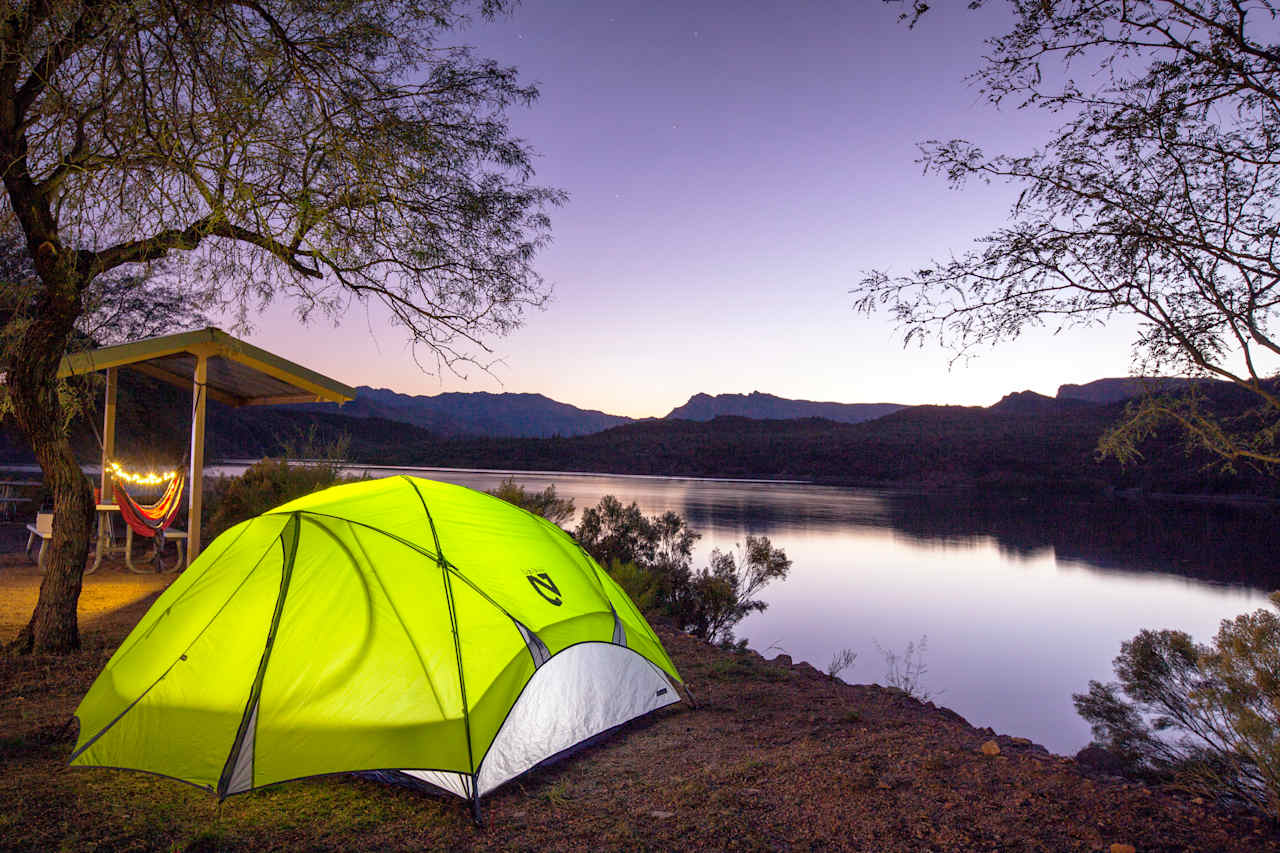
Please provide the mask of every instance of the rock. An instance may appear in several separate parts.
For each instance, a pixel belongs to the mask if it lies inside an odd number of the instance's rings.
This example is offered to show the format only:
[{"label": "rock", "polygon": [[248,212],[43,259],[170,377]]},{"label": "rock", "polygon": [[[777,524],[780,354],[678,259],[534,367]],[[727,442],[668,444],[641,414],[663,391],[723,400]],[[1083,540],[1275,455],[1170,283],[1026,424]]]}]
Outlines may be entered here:
[{"label": "rock", "polygon": [[786,654],[780,654],[771,660],[773,663],[784,666],[790,667],[792,664],[792,658]]},{"label": "rock", "polygon": [[981,745],[980,750],[984,755],[991,756],[995,756],[999,755],[1001,751],[999,746],[993,739],[985,742]]},{"label": "rock", "polygon": [[1191,803],[1198,805],[1203,805],[1206,801],[1201,797],[1197,796],[1192,798]]},{"label": "rock", "polygon": [[1075,761],[1088,768],[1110,774],[1119,775],[1123,772],[1125,765],[1124,761],[1118,756],[1102,747],[1095,745],[1090,745],[1081,750],[1076,754]]},{"label": "rock", "polygon": [[660,819],[668,819],[675,816],[675,812],[665,811],[651,811],[650,816]]},{"label": "rock", "polygon": [[1136,853],[1135,846],[1125,843],[1112,843],[1109,848],[1109,853]]},{"label": "rock", "polygon": [[1032,746],[1033,743],[1030,739],[1022,737],[1012,737],[1008,739],[1012,745],[1023,746]]}]

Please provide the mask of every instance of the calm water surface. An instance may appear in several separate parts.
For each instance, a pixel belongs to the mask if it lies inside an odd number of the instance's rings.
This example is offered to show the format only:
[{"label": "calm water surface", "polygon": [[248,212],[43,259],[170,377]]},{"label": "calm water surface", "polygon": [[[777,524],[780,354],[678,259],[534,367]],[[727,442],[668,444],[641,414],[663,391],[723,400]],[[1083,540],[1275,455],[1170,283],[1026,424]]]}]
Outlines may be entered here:
[{"label": "calm water surface", "polygon": [[[1072,753],[1089,742],[1089,728],[1074,712],[1071,693],[1085,690],[1090,679],[1107,680],[1121,643],[1142,628],[1178,628],[1203,641],[1212,636],[1221,620],[1265,605],[1268,591],[1280,587],[1280,556],[1274,546],[1278,509],[1137,501],[995,500],[789,484],[602,475],[517,473],[517,481],[534,490],[552,484],[582,510],[607,493],[638,503],[644,512],[679,511],[701,534],[694,565],[702,565],[711,548],[729,549],[749,534],[766,535],[794,561],[789,579],[766,589],[767,611],[747,617],[736,632],[769,658],[781,651],[824,670],[835,652],[848,647],[859,655],[845,681],[887,683],[883,650],[901,651],[927,634],[923,688],[976,725],[1030,738],[1055,752]],[[375,477],[404,472],[482,489],[492,488],[509,473],[440,469],[352,469]]]}]

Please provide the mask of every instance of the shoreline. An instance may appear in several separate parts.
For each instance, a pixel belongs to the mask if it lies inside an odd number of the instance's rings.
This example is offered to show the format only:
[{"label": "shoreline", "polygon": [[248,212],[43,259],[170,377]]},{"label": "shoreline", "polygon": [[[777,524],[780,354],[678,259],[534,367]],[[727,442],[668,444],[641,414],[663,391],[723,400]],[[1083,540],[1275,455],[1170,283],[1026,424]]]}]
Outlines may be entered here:
[{"label": "shoreline", "polygon": [[[128,846],[134,849],[623,849],[826,848],[861,850],[1050,850],[1265,851],[1280,846],[1280,827],[1255,815],[1231,812],[1170,789],[1136,784],[1046,750],[1027,739],[974,726],[954,711],[879,685],[847,684],[787,656],[722,650],[656,622],[654,627],[696,699],[696,710],[685,701],[633,721],[562,761],[536,769],[484,798],[485,826],[475,828],[462,801],[395,788],[346,774],[282,783],[223,802],[189,786],[135,772],[65,767],[72,740],[62,725],[111,653],[173,576],[132,575],[108,565],[87,580],[80,604],[84,651],[66,658],[0,656],[0,724],[7,730],[0,751],[8,772],[0,776],[0,829],[13,850]],[[25,621],[41,578],[19,555],[0,555],[0,630],[6,638]]]},{"label": "shoreline", "polygon": [[[965,496],[979,494],[1011,499],[1083,499],[1093,501],[1143,501],[1266,508],[1280,507],[1280,497],[1242,493],[1208,493],[1145,491],[1140,488],[1119,488],[1093,481],[1064,484],[1055,480],[1031,480],[1015,483],[908,481],[889,481],[850,479],[741,477],[710,475],[635,473],[554,469],[524,469],[501,467],[455,467],[424,465],[404,465],[375,462],[343,461],[332,463],[327,459],[290,460],[300,464],[335,464],[344,469],[395,472],[450,472],[487,475],[588,478],[592,477],[789,486],[894,492],[898,494],[948,495]],[[248,467],[260,459],[224,458],[205,462],[206,475],[217,476],[216,469],[227,467]],[[36,463],[0,462],[0,470],[37,475],[41,471]],[[95,476],[100,473],[100,464],[87,462],[80,467],[87,474]]]}]

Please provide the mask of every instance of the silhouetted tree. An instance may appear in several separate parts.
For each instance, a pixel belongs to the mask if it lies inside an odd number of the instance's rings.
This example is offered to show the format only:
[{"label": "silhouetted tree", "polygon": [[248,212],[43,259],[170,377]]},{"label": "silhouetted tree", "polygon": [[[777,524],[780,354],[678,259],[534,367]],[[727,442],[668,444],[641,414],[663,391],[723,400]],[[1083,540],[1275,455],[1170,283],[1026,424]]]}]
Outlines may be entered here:
[{"label": "silhouetted tree", "polygon": [[60,359],[91,303],[94,283],[101,275],[180,256],[186,260],[179,282],[193,298],[216,298],[245,312],[276,295],[291,298],[304,318],[315,309],[338,311],[352,301],[380,301],[416,346],[446,365],[479,357],[486,337],[507,332],[547,294],[530,263],[549,230],[544,210],[562,195],[530,184],[530,150],[507,130],[505,110],[536,98],[536,89],[519,84],[515,71],[441,42],[474,13],[490,16],[509,7],[507,0],[337,0],[331,3],[158,0],[13,0],[0,13],[0,160],[5,196],[36,273],[34,293],[6,323],[6,384],[15,420],[30,443],[52,491],[56,512],[49,565],[35,612],[16,647],[61,652],[77,647],[76,607],[92,515],[92,494],[67,441],[55,380]]},{"label": "silhouetted tree", "polygon": [[[973,77],[991,102],[1051,111],[1063,124],[1043,145],[1027,153],[991,156],[968,140],[931,141],[922,145],[924,167],[959,186],[972,179],[1008,181],[1022,188],[1008,225],[982,238],[983,247],[896,278],[880,270],[867,274],[854,290],[858,310],[889,309],[911,343],[933,335],[963,356],[976,345],[1001,343],[1034,326],[1094,325],[1117,316],[1137,317],[1142,327],[1134,346],[1138,373],[1184,373],[1229,381],[1255,395],[1255,409],[1226,419],[1205,405],[1201,396],[1149,395],[1103,438],[1101,448],[1125,461],[1158,424],[1172,419],[1228,466],[1240,460],[1266,466],[1280,461],[1280,389],[1264,367],[1280,350],[1272,328],[1280,305],[1277,204],[1280,193],[1280,57],[1275,6],[1262,0],[1108,0],[1084,3],[1011,0],[1012,28],[988,41],[990,51]],[[913,26],[927,16],[928,4],[915,0],[904,15]]]}]

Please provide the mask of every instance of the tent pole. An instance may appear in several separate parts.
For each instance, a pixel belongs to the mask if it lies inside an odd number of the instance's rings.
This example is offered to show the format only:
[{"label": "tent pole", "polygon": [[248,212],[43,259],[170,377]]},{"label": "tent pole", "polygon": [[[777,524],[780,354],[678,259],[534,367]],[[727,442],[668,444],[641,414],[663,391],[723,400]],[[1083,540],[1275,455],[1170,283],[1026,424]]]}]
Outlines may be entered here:
[{"label": "tent pole", "polygon": [[116,405],[118,382],[118,367],[107,368],[102,441],[102,456],[100,482],[99,503],[110,502],[111,491],[109,487],[111,482],[111,477],[108,465],[114,457],[116,410]]},{"label": "tent pole", "polygon": [[193,380],[193,391],[189,487],[190,485],[188,532],[187,566],[197,557],[201,549],[201,532],[203,485],[206,398],[204,391],[207,380],[208,356],[202,353],[198,355]]}]

